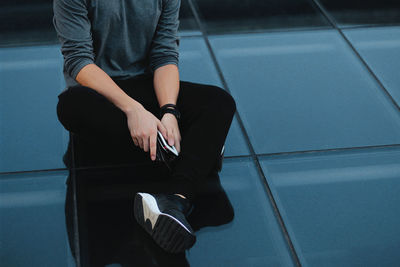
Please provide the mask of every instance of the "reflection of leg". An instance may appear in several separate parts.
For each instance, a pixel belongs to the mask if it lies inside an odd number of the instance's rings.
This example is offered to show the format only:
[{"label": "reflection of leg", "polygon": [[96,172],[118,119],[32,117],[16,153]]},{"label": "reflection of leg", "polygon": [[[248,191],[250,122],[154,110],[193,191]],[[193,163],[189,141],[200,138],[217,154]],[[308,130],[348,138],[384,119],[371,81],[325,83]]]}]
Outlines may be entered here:
[{"label": "reflection of leg", "polygon": [[66,230],[67,228],[68,241],[71,252],[76,264],[76,262],[80,260],[76,258],[80,254],[77,251],[75,235],[77,227],[74,222],[74,205],[73,198],[74,190],[71,179],[72,179],[71,172],[70,170],[66,183],[67,187],[66,194],[64,212],[65,210]]},{"label": "reflection of leg", "polygon": [[181,134],[182,138],[181,143],[181,152],[175,164],[173,172],[173,177],[181,180],[183,187],[182,192],[190,198],[194,195],[196,184],[205,179],[213,169],[220,154],[226,138],[236,110],[236,104],[232,96],[222,89],[216,86],[181,81],[180,86],[180,90],[177,105],[182,117],[180,124]]},{"label": "reflection of leg", "polygon": [[208,226],[218,226],[226,224],[232,221],[234,217],[234,209],[224,189],[221,184],[219,175],[217,171],[212,171],[196,189],[196,197],[193,202],[194,209],[187,218],[194,231],[197,231],[202,228]]}]

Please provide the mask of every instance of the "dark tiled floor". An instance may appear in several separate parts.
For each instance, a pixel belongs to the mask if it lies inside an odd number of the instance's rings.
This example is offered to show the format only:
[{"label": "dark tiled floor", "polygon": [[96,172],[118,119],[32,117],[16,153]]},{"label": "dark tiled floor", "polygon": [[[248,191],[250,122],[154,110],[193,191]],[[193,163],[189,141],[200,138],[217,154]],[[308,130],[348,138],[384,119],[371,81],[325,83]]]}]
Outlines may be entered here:
[{"label": "dark tiled floor", "polygon": [[22,0],[15,1],[5,0],[1,2],[0,15],[0,46],[28,44],[43,43],[55,43],[57,39],[54,29],[52,27],[52,0],[34,0],[30,1]]},{"label": "dark tiled floor", "polygon": [[[52,0],[18,0],[16,1],[6,0],[1,1],[0,16],[0,47],[14,46],[38,45],[46,43],[49,44],[56,44],[58,41],[57,36],[52,23],[53,11]],[[195,20],[191,9],[187,0],[182,0],[180,12],[180,34],[184,36],[187,35],[202,35]]]},{"label": "dark tiled floor", "polygon": [[[79,225],[81,241],[81,256],[88,266],[102,266],[113,263],[127,264],[127,266],[159,266],[155,265],[140,265],[152,260],[164,266],[182,266],[186,261],[192,266],[204,266],[216,263],[220,266],[231,266],[235,263],[245,267],[249,264],[261,265],[266,263],[281,266],[293,266],[290,254],[270,204],[263,188],[261,180],[251,159],[247,158],[226,160],[220,181],[217,175],[208,177],[195,203],[195,208],[189,218],[190,223],[197,233],[197,241],[195,246],[188,255],[181,255],[173,256],[165,253],[155,245],[153,241],[137,226],[132,214],[133,197],[135,192],[142,191],[159,192],[174,191],[174,185],[170,183],[163,168],[152,168],[150,174],[148,165],[123,168],[111,168],[95,170],[82,170],[76,172],[76,179],[78,187],[78,199],[80,220]],[[252,240],[254,246],[242,246]],[[253,217],[254,212],[259,215]],[[253,192],[249,197],[248,192]]]},{"label": "dark tiled floor", "polygon": [[198,24],[195,19],[193,12],[189,4],[188,0],[181,0],[180,14],[179,18],[180,22],[179,23],[179,29],[181,36],[200,35],[201,37],[201,32],[199,28]]},{"label": "dark tiled floor", "polygon": [[344,30],[344,32],[347,37],[355,47],[362,57],[377,76],[384,86],[389,92],[399,106],[400,104],[400,77],[398,74],[398,69],[400,69],[400,27],[378,27],[371,29],[354,29]]},{"label": "dark tiled floor", "polygon": [[0,135],[0,172],[24,171],[63,168],[61,157],[65,150],[69,135],[58,121],[56,112],[57,96],[65,86],[61,71],[63,61],[57,46],[41,46],[35,47],[5,48],[0,50],[0,83],[1,87],[0,94]]},{"label": "dark tiled floor", "polygon": [[[198,242],[188,255],[188,259],[192,266],[294,266],[288,247],[284,239],[282,232],[274,214],[273,209],[265,192],[254,162],[249,158],[233,159],[224,161],[224,168],[221,174],[221,183],[227,194],[234,208],[235,216],[231,223],[222,227],[204,228],[197,233],[198,237]],[[210,214],[206,212],[199,218],[207,218]],[[223,214],[226,209],[222,208],[217,214]],[[210,203],[208,207],[214,206]]]},{"label": "dark tiled floor", "polygon": [[256,0],[242,1],[237,1],[233,2],[228,0],[219,1],[205,0],[192,0],[195,5],[197,5],[201,19],[205,26],[207,33],[212,34],[219,34],[233,32],[244,31],[248,32],[261,30],[286,29],[320,28],[329,26],[325,19],[315,8],[313,1],[305,0],[286,0],[276,1],[270,0],[260,1]]},{"label": "dark tiled floor", "polygon": [[[399,35],[397,1],[321,1],[321,10],[315,1],[279,1],[216,2],[201,0],[182,1],[181,12],[180,80],[217,85],[229,91],[236,100],[238,109],[226,141],[225,161],[219,177],[212,174],[201,189],[202,195],[196,202],[197,210],[189,219],[198,236],[196,245],[184,255],[169,255],[158,248],[133,220],[132,205],[134,192],[174,190],[164,166],[133,162],[122,150],[83,141],[74,137],[70,150],[62,160],[68,144],[68,134],[57,120],[55,109],[58,94],[65,86],[62,76],[62,58],[50,23],[49,1],[5,1],[0,12],[0,21],[12,21],[15,28],[0,25],[0,46],[10,46],[0,49],[0,206],[1,262],[11,266],[296,266],[397,266],[399,245],[397,225],[400,219],[398,211],[400,126],[398,63],[400,59],[398,51]],[[26,24],[20,20],[27,7],[32,8]]]},{"label": "dark tiled floor", "polygon": [[42,172],[27,174],[12,174],[0,176],[0,231],[1,239],[0,260],[2,266],[75,266],[75,264],[69,246],[64,207],[66,195],[66,187],[65,183],[68,173],[65,171],[54,171],[50,172]]},{"label": "dark tiled floor", "polygon": [[261,164],[272,187],[273,193],[292,239],[295,243],[296,249],[304,261],[304,266],[397,266],[400,259],[398,252],[400,248],[400,217],[397,212],[400,201],[400,151],[398,147],[394,149],[372,149],[356,151],[351,151],[279,157],[261,157]]},{"label": "dark tiled floor", "polygon": [[400,24],[400,2],[396,0],[354,0],[350,1],[344,0],[338,0],[334,1],[328,0],[318,0],[335,19],[340,27],[347,27],[370,26]]},{"label": "dark tiled floor", "polygon": [[238,109],[257,153],[272,153],[380,145],[400,143],[400,114],[397,109],[387,97],[350,48],[335,30],[311,31],[224,35],[210,37],[210,41],[228,85],[238,105]]},{"label": "dark tiled floor", "polygon": [[179,54],[180,52],[180,59],[179,63],[181,80],[185,80],[193,82],[211,84],[216,85],[221,87],[222,85],[220,78],[217,72],[216,68],[206,44],[202,35],[197,37],[185,38],[181,40]]}]

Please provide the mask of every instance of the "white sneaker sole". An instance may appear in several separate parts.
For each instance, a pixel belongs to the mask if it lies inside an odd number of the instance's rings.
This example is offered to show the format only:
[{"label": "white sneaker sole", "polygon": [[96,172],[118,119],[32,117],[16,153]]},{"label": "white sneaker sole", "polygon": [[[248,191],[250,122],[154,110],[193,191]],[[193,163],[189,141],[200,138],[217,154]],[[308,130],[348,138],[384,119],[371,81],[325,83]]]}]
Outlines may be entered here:
[{"label": "white sneaker sole", "polygon": [[172,253],[180,253],[193,246],[196,240],[195,235],[188,230],[180,221],[170,215],[161,212],[154,197],[150,194],[144,193],[137,193],[134,202],[134,213],[136,221],[149,233],[157,244],[165,250]]}]

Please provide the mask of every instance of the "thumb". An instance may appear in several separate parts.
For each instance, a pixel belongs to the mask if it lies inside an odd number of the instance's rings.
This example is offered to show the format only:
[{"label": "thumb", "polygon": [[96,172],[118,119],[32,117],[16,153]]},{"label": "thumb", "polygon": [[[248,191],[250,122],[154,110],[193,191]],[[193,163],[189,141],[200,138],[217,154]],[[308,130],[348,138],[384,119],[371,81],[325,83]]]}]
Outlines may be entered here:
[{"label": "thumb", "polygon": [[159,130],[162,134],[165,139],[167,139],[167,131],[165,127],[161,122],[161,121],[158,120],[157,125]]}]

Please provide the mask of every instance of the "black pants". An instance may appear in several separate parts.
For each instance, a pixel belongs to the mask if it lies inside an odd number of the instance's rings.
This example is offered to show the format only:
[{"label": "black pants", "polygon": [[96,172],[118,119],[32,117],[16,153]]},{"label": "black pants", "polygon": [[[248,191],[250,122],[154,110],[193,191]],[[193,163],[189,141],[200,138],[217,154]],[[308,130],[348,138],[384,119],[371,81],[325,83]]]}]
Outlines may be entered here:
[{"label": "black pants", "polygon": [[[180,81],[180,88],[177,102],[177,106],[182,115],[179,124],[181,136],[181,151],[174,165],[171,176],[181,185],[176,193],[185,194],[190,200],[194,197],[196,190],[196,184],[200,183],[212,172],[226,139],[236,108],[236,103],[229,93],[217,86],[184,81]],[[145,152],[139,147],[134,145],[129,132],[125,114],[103,96],[90,88],[82,86],[72,86],[59,95],[59,102],[57,108],[58,118],[65,128],[78,136],[83,136],[89,139],[97,139],[105,142],[117,140],[119,145],[132,147],[145,160],[151,162],[149,152]],[[153,76],[149,74],[137,76],[127,80],[115,80],[119,87],[131,97],[143,105],[146,110],[159,117],[159,106],[153,86]]]}]

